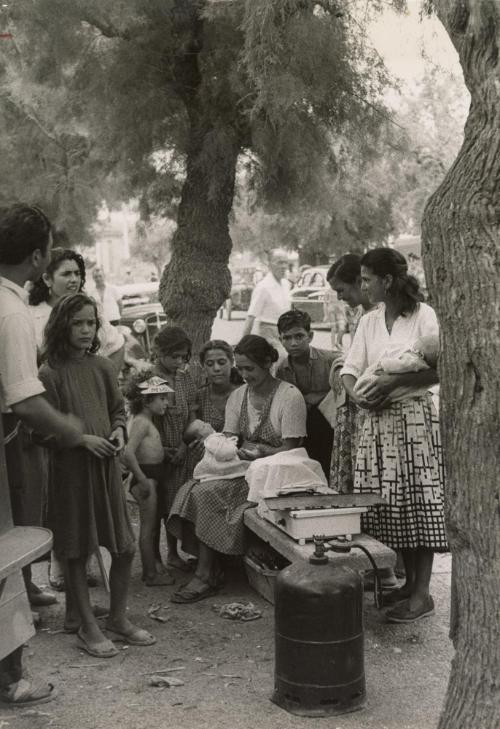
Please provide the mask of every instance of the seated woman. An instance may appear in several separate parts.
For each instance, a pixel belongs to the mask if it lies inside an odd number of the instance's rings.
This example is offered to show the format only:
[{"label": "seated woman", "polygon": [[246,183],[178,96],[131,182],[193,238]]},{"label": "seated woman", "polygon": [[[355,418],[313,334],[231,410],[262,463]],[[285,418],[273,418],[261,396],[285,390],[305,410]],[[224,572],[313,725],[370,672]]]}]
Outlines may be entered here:
[{"label": "seated woman", "polygon": [[[224,434],[238,436],[241,441],[239,455],[241,459],[252,460],[298,447],[306,433],[306,404],[300,392],[294,385],[276,379],[271,373],[271,368],[278,358],[278,351],[263,338],[255,335],[246,335],[235,348],[236,366],[246,384],[235,390],[227,400]],[[187,585],[172,596],[172,601],[178,603],[192,603],[216,593],[218,588],[216,561],[217,554],[238,555],[243,553],[244,532],[243,513],[251,504],[247,501],[248,485],[242,475],[238,478],[202,482],[190,481],[183,485],[175,498],[167,525],[170,532],[180,540],[186,550],[199,555],[198,563],[194,577]],[[189,536],[193,529],[198,541],[189,543]]]}]

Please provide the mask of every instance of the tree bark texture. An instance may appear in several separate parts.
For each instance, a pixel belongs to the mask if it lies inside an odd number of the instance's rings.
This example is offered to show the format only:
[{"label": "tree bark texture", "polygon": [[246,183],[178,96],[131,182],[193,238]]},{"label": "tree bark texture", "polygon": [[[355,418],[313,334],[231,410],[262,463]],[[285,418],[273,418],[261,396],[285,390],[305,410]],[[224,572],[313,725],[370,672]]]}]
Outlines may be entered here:
[{"label": "tree bark texture", "polygon": [[170,323],[183,327],[192,338],[194,355],[210,337],[213,321],[219,308],[230,295],[231,276],[227,265],[232,246],[229,230],[229,217],[233,202],[237,159],[242,145],[241,121],[234,95],[224,80],[225,68],[216,75],[213,69],[208,70],[203,58],[204,45],[217,44],[217,27],[213,26],[206,32],[206,23],[201,19],[199,3],[188,3],[184,8],[185,20],[190,23],[191,35],[189,42],[178,56],[175,66],[178,93],[185,105],[189,126],[186,172],[177,219],[178,226],[171,245],[171,259],[163,274],[160,286],[160,298]]},{"label": "tree bark texture", "polygon": [[438,729],[492,729],[500,726],[500,278],[500,74],[498,51],[500,40],[500,0],[434,0],[434,6],[459,55],[466,84],[471,94],[471,108],[465,128],[464,143],[454,164],[441,185],[428,202],[423,219],[423,247],[426,276],[441,325],[442,351],[440,362],[441,396],[441,418],[447,475],[446,494],[446,512],[448,535],[453,558],[452,581],[452,637],[456,648],[445,705]]}]

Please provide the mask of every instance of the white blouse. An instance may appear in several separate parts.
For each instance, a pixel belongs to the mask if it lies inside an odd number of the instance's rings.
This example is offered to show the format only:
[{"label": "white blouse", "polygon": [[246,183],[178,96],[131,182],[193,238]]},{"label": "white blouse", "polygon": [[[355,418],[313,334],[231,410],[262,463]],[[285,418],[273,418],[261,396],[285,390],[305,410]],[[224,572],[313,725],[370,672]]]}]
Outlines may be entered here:
[{"label": "white blouse", "polygon": [[[388,332],[385,320],[385,305],[382,304],[374,310],[361,317],[357,330],[341,371],[340,375],[352,375],[357,379],[371,365],[376,364],[385,352],[403,350],[413,345],[416,339],[422,336],[439,335],[439,326],[435,312],[430,306],[421,302],[412,314],[404,316],[400,315],[394,322],[391,333]],[[415,388],[414,394],[426,392],[428,387]]]},{"label": "white blouse", "polygon": [[[283,439],[288,438],[298,438],[306,436],[306,423],[307,411],[304,399],[300,391],[293,384],[281,381],[273,398],[269,415],[270,421],[277,435]],[[224,432],[237,435],[241,434],[240,420],[243,403],[247,388],[243,385],[232,392],[228,399],[226,406]],[[259,421],[260,413],[253,408],[250,402],[248,402],[248,410],[249,426],[252,431],[256,428]]]}]

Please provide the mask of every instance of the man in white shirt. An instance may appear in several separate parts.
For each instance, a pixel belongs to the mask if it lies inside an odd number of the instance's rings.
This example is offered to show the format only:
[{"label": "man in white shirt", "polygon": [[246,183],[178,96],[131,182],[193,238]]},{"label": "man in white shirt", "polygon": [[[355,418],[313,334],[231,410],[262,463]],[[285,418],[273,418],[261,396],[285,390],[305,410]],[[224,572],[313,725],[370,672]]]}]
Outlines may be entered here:
[{"label": "man in white shirt", "polygon": [[[20,204],[0,210],[0,400],[9,491],[14,525],[29,526],[25,522],[26,491],[22,470],[18,467],[22,455],[18,430],[20,420],[45,435],[55,434],[59,436],[66,447],[76,447],[82,442],[83,425],[73,415],[64,415],[53,408],[43,396],[44,388],[38,377],[36,343],[34,322],[27,305],[27,293],[24,288],[27,281],[36,281],[44,272],[49,262],[52,243],[51,224],[40,209]],[[54,698],[54,688],[51,684],[35,683],[23,678],[22,646],[0,660],[0,700],[12,706],[31,706],[35,703],[44,703]],[[5,489],[8,484],[2,483],[0,488]],[[0,633],[6,628],[0,625]]]},{"label": "man in white shirt", "polygon": [[255,286],[248,311],[242,335],[243,336],[251,333],[256,320],[257,328],[256,333],[266,338],[282,355],[286,354],[280,342],[277,326],[278,318],[291,308],[290,290],[291,286],[286,276],[288,269],[288,262],[285,255],[279,251],[274,251],[271,256],[268,274]]},{"label": "man in white shirt", "polygon": [[93,269],[94,290],[92,294],[101,305],[104,318],[111,324],[115,326],[119,325],[121,316],[121,299],[117,290],[114,286],[106,283],[104,272],[101,268],[97,267]]}]

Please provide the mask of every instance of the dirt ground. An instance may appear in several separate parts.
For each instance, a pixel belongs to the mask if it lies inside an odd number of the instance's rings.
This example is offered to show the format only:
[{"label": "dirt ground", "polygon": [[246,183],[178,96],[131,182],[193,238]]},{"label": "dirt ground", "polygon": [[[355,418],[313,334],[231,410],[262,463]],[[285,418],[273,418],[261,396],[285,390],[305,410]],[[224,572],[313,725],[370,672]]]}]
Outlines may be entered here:
[{"label": "dirt ground", "polygon": [[[60,592],[60,605],[41,610],[43,625],[25,651],[26,665],[32,674],[42,675],[58,686],[58,698],[51,703],[27,710],[0,710],[0,729],[149,729],[153,727],[175,729],[292,729],[309,726],[322,726],[334,729],[429,729],[436,726],[446,688],[452,649],[447,637],[449,604],[450,558],[446,555],[436,558],[432,587],[437,614],[410,627],[384,624],[383,613],[374,608],[372,594],[367,594],[365,605],[365,663],[367,686],[367,703],[363,711],[315,720],[293,716],[270,702],[274,670],[273,607],[254,592],[247,583],[244,571],[235,565],[229,574],[226,587],[216,596],[193,605],[182,606],[170,603],[169,596],[175,588],[145,588],[141,582],[139,559],[135,559],[130,596],[130,618],[155,634],[158,643],[150,648],[124,647],[116,658],[106,660],[93,658],[77,648],[75,636],[61,633],[64,597]],[[252,601],[262,612],[261,619],[244,623],[222,619],[214,608],[233,601]],[[183,680],[183,685],[170,688],[159,688],[148,685],[152,675],[166,669],[176,669],[161,674]],[[91,590],[94,602],[106,605],[106,594],[102,586]],[[34,572],[38,585],[46,581],[46,565],[36,565]],[[157,614],[166,618],[164,623],[154,621],[147,611],[158,603],[162,606]],[[132,506],[133,523],[137,529],[137,510]],[[186,579],[178,572],[177,583]]]}]

